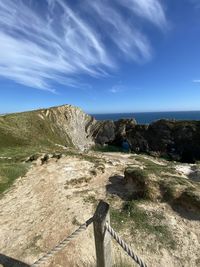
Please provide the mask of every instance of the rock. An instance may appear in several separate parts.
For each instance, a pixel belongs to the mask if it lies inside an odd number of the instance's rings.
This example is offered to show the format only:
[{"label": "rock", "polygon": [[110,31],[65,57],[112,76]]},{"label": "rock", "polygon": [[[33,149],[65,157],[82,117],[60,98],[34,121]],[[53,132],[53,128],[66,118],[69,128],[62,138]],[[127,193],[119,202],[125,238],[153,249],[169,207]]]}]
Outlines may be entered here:
[{"label": "rock", "polygon": [[92,116],[88,115],[81,110],[80,108],[74,107],[70,105],[66,105],[58,107],[57,107],[47,110],[49,111],[48,116],[51,120],[57,127],[59,130],[59,134],[62,138],[66,140],[66,144],[69,144],[69,146],[74,147],[82,151],[89,149],[93,144],[94,146],[94,141],[92,136],[93,130],[94,129],[97,122]]},{"label": "rock", "polygon": [[130,129],[127,133],[127,139],[133,152],[143,152],[148,153],[149,151],[149,146],[148,141],[146,136],[148,128],[148,126],[146,125],[136,125],[134,128]]},{"label": "rock", "polygon": [[45,154],[40,158],[42,166],[44,163],[48,163],[46,162],[48,161],[50,157],[49,154]]},{"label": "rock", "polygon": [[92,135],[94,139],[95,143],[102,145],[106,144],[107,143],[111,142],[115,140],[115,123],[112,121],[97,121],[93,129],[92,130]]},{"label": "rock", "polygon": [[[200,160],[200,121],[191,121],[159,120],[148,125],[138,125],[134,119],[123,119],[116,121],[97,121],[91,116],[83,112],[80,108],[69,105],[61,106],[27,112],[5,115],[0,117],[0,147],[9,147],[10,144],[18,146],[30,146],[39,146],[44,144],[53,146],[52,144],[63,147],[75,148],[81,151],[87,150],[96,144],[102,145],[106,144],[110,145],[121,146],[123,141],[128,143],[133,152],[154,153],[158,156],[163,156],[174,160],[178,160],[185,162],[193,163],[197,160]],[[28,161],[33,161],[35,156],[34,154]]]},{"label": "rock", "polygon": [[127,132],[134,128],[137,123],[135,119],[121,119],[115,122],[115,140],[114,144],[117,145],[121,145],[124,139],[127,139]]},{"label": "rock", "polygon": [[121,146],[123,140],[127,138],[127,131],[135,127],[136,123],[137,122],[133,119],[120,119],[122,120],[114,121],[100,121],[96,122],[92,135],[96,144],[105,145],[103,144],[108,144],[112,145]]},{"label": "rock", "polygon": [[30,156],[25,160],[26,163],[35,161],[41,156],[39,154],[35,154]]},{"label": "rock", "polygon": [[115,123],[115,137],[112,143],[120,146],[124,138],[128,141],[133,152],[138,152],[147,153],[153,155],[167,157],[173,160],[179,160],[183,162],[194,163],[195,161],[200,159],[200,121],[183,121],[165,120],[161,120],[154,122],[149,125],[137,125],[134,120],[120,120]]},{"label": "rock", "polygon": [[62,158],[63,156],[63,154],[61,153],[53,153],[52,156],[52,158],[54,158],[58,160]]},{"label": "rock", "polygon": [[164,120],[160,120],[151,124],[148,129],[147,138],[150,150],[153,151],[159,151],[161,155],[166,155],[170,157],[174,158],[174,156],[184,162],[194,163],[195,159],[200,159],[200,121],[176,121]]}]

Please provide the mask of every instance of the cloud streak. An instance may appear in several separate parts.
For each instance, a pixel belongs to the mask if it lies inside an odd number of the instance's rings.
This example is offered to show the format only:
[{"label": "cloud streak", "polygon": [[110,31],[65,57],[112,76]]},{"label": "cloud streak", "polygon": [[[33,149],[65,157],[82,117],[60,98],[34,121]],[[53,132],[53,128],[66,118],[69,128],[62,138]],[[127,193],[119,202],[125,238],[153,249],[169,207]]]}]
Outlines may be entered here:
[{"label": "cloud streak", "polygon": [[[55,91],[52,84],[57,83],[73,87],[79,87],[81,83],[77,77],[81,75],[88,75],[94,77],[99,77],[103,76],[111,70],[115,69],[122,57],[138,62],[144,62],[151,58],[152,50],[150,43],[146,35],[134,25],[135,16],[149,21],[163,29],[167,24],[163,8],[158,0],[115,0],[111,1],[101,0],[92,1],[86,0],[84,5],[91,7],[87,11],[80,8],[78,13],[66,0],[45,0],[40,2],[21,0],[0,0],[0,76],[4,78],[12,80],[23,85],[53,92]],[[130,19],[127,20],[124,12],[130,12]],[[116,51],[114,54],[112,47],[115,47]]]},{"label": "cloud streak", "polygon": [[200,8],[200,4],[199,0],[189,0],[190,3],[193,4],[196,9],[199,9]]},{"label": "cloud streak", "polygon": [[129,9],[136,14],[136,15],[149,21],[155,25],[162,29],[168,28],[168,25],[164,11],[164,10],[161,4],[158,0],[123,0],[125,1],[119,0],[119,3]]},{"label": "cloud streak", "polygon": [[123,85],[119,84],[112,86],[112,88],[108,91],[111,93],[115,94],[120,93],[124,91],[125,91],[125,87]]}]

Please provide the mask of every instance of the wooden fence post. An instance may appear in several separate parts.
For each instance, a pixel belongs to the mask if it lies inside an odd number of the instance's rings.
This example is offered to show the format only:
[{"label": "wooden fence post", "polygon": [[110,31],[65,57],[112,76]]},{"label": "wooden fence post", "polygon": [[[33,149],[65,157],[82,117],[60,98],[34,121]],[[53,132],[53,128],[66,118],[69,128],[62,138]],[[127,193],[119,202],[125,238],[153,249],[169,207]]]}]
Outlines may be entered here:
[{"label": "wooden fence post", "polygon": [[94,228],[95,243],[96,251],[97,267],[112,267],[112,263],[111,244],[111,237],[109,233],[105,229],[105,224],[106,222],[110,223],[109,204],[103,201],[100,201],[97,207],[94,217],[94,224],[93,222]]}]

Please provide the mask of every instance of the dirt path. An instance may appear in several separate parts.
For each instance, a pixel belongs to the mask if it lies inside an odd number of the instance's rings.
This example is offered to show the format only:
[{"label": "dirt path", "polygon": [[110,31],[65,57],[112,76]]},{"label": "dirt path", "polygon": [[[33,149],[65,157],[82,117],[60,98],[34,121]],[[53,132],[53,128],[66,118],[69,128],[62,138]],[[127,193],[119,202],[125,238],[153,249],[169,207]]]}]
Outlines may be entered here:
[{"label": "dirt path", "polygon": [[[115,190],[108,191],[108,186],[111,182],[110,177],[123,175],[124,168],[129,164],[136,164],[133,158],[129,158],[130,155],[117,153],[99,153],[93,152],[88,155],[96,157],[94,161],[81,157],[65,156],[59,160],[51,159],[44,165],[35,164],[25,177],[18,179],[14,185],[0,200],[0,253],[17,259],[30,264],[32,263],[60,241],[67,235],[75,230],[78,226],[92,216],[98,199],[104,199]],[[144,250],[140,247],[135,248],[140,254],[144,254],[149,266],[197,266],[197,260],[200,247],[199,222],[183,219],[173,211],[166,205],[157,204],[148,206],[149,209],[165,210],[166,216],[172,229],[174,229],[180,244],[177,251],[172,253],[162,249],[158,253],[146,254]],[[92,226],[76,240],[72,242],[60,253],[44,266],[54,267],[95,266],[95,254]],[[121,251],[117,246],[116,252]],[[181,256],[184,260],[179,263]]]}]

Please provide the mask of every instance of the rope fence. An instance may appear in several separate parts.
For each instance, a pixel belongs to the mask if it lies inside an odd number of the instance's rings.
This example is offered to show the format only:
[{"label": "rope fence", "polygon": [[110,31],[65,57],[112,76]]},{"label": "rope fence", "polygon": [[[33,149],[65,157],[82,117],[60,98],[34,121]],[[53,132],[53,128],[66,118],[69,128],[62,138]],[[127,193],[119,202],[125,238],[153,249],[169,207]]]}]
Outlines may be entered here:
[{"label": "rope fence", "polygon": [[69,242],[79,236],[82,232],[86,230],[89,225],[93,223],[94,225],[94,232],[96,252],[97,263],[97,267],[113,267],[111,248],[111,237],[113,237],[116,241],[131,258],[141,267],[147,267],[147,265],[136,255],[132,249],[118,234],[111,226],[110,223],[109,206],[106,202],[100,201],[95,212],[94,216],[89,219],[71,234],[65,238],[58,244],[48,252],[32,264],[30,267],[38,267],[44,264],[52,257],[57,253],[65,248]]},{"label": "rope fence", "polygon": [[92,217],[83,224],[76,230],[70,235],[68,236],[64,239],[57,245],[43,256],[32,264],[31,267],[36,267],[40,266],[40,265],[45,263],[48,259],[52,257],[58,252],[62,250],[66,247],[68,243],[74,239],[81,233],[86,230],[89,225],[93,222],[93,217]]},{"label": "rope fence", "polygon": [[136,255],[128,244],[123,240],[121,238],[115,231],[107,222],[105,225],[106,230],[110,233],[110,234],[117,242],[130,257],[141,267],[147,267],[147,265]]}]

